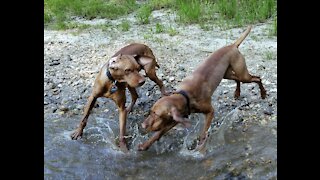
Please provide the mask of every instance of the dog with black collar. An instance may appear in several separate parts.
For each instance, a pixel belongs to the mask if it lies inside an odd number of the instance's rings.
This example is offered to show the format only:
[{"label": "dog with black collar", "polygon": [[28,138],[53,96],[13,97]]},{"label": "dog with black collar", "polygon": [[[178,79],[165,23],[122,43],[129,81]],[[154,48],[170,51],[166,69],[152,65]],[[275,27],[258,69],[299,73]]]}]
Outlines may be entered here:
[{"label": "dog with black collar", "polygon": [[[90,113],[95,103],[97,98],[102,97],[111,98],[116,104],[119,110],[119,124],[120,128],[119,145],[122,150],[128,150],[125,139],[127,114],[131,111],[138,97],[138,95],[135,88],[143,85],[145,81],[145,77],[138,72],[143,69],[147,77],[148,77],[158,85],[163,96],[168,94],[165,89],[162,81],[157,78],[156,71],[156,67],[159,67],[151,49],[147,45],[136,43],[134,43],[122,48],[111,57],[111,59],[103,65],[95,79],[92,92],[84,109],[84,114],[78,127],[71,135],[71,139],[75,140],[81,137],[83,133],[83,129],[85,128]],[[128,88],[132,98],[130,105],[126,109],[125,105],[126,101],[125,89]]]}]

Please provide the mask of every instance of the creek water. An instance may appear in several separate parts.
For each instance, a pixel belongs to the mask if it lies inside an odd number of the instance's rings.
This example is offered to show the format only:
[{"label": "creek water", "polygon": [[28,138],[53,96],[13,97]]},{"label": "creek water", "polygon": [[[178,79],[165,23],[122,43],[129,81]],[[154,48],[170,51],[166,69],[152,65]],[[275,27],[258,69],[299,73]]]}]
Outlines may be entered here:
[{"label": "creek water", "polygon": [[77,126],[81,118],[81,115],[72,115],[53,113],[44,113],[44,179],[277,179],[277,144],[276,121],[263,125],[244,116],[240,108],[235,108],[229,112],[217,117],[209,130],[210,134],[203,151],[199,152],[194,150],[197,138],[204,122],[204,116],[200,114],[193,114],[189,116],[193,126],[187,129],[179,125],[166,134],[146,151],[137,151],[137,146],[149,138],[152,134],[144,134],[140,129],[140,124],[146,116],[141,113],[128,115],[127,126],[127,139],[129,152],[125,153],[119,150],[117,143],[119,131],[118,118],[116,109],[106,112],[98,113],[93,111],[90,116],[82,138],[78,140],[71,140],[70,135]]}]

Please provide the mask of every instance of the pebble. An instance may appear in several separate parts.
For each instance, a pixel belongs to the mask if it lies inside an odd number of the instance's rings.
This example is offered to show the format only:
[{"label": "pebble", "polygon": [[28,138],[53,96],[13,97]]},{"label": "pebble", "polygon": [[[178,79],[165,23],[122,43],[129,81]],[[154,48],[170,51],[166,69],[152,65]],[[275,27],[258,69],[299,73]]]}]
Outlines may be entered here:
[{"label": "pebble", "polygon": [[49,90],[55,88],[55,85],[51,83],[50,83],[46,86],[45,86],[44,90]]},{"label": "pebble", "polygon": [[270,92],[277,92],[277,89],[275,88],[271,89],[270,88]]},{"label": "pebble", "polygon": [[272,115],[273,113],[273,109],[269,106],[268,105],[267,109],[266,109],[262,112],[267,115]]},{"label": "pebble", "polygon": [[68,108],[62,105],[62,106],[59,107],[59,111],[60,110],[65,112],[69,110]]},{"label": "pebble", "polygon": [[59,62],[52,62],[54,63],[50,63],[49,66],[53,66],[58,65],[61,63]]},{"label": "pebble", "polygon": [[70,55],[68,55],[63,59],[66,61],[72,61],[72,57],[71,59]]},{"label": "pebble", "polygon": [[169,81],[171,82],[175,80],[175,78],[173,77],[169,77]]},{"label": "pebble", "polygon": [[57,107],[52,107],[51,110],[52,113],[55,113],[57,109]]},{"label": "pebble", "polygon": [[84,107],[84,105],[80,104],[79,104],[75,107],[78,109],[82,110]]}]

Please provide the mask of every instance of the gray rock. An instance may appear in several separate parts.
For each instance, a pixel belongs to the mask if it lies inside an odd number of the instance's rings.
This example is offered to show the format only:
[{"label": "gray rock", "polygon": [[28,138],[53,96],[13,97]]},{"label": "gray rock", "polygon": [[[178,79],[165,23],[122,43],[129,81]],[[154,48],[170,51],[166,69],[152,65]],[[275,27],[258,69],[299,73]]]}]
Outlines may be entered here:
[{"label": "gray rock", "polygon": [[55,66],[60,64],[60,62],[53,62],[55,63],[50,63],[49,66]]},{"label": "gray rock", "polygon": [[72,57],[71,59],[70,55],[66,55],[68,56],[65,56],[64,60],[67,61],[72,61]]},{"label": "gray rock", "polygon": [[272,107],[269,106],[262,112],[267,115],[272,115],[273,114],[273,110]]},{"label": "gray rock", "polygon": [[59,106],[59,110],[62,111],[66,112],[67,111],[70,109],[66,107],[62,105],[63,106]]},{"label": "gray rock", "polygon": [[80,104],[79,103],[76,107],[76,109],[82,110],[84,107],[84,105]]}]

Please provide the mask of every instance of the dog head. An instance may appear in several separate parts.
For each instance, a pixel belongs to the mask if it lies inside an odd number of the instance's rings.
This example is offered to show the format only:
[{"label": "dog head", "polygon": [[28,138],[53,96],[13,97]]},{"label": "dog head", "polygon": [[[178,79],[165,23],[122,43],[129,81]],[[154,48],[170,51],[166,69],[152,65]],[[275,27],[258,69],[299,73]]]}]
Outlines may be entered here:
[{"label": "dog head", "polygon": [[141,69],[141,65],[137,63],[136,58],[135,60],[135,55],[125,55],[119,54],[119,55],[110,59],[108,63],[109,70],[111,74],[114,79],[120,82],[126,82],[129,86],[133,87],[137,87],[143,85],[145,81],[145,77],[138,73]]},{"label": "dog head", "polygon": [[165,128],[172,125],[172,122],[175,121],[178,123],[182,123],[182,124],[187,127],[191,125],[190,124],[187,120],[188,119],[184,118],[181,112],[184,112],[185,102],[182,97],[183,96],[174,94],[175,95],[165,96],[159,99],[152,107],[149,115],[144,121],[141,125],[141,126],[149,132],[150,131],[157,131]]}]

